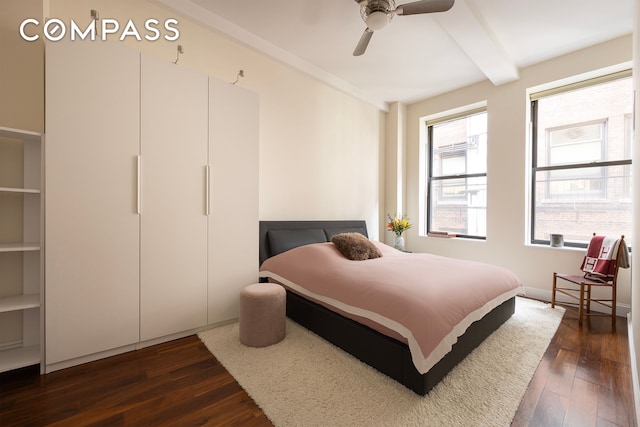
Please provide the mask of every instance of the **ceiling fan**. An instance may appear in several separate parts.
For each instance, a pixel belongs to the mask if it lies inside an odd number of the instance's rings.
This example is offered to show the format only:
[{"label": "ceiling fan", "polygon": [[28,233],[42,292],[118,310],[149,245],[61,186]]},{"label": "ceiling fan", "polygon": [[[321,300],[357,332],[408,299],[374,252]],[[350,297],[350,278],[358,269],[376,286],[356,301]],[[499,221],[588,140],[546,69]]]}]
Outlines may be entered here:
[{"label": "ceiling fan", "polygon": [[362,18],[367,25],[365,30],[353,53],[354,56],[359,56],[364,53],[374,32],[383,29],[390,22],[394,15],[398,15],[403,16],[448,11],[454,4],[454,0],[424,0],[403,4],[396,7],[395,0],[354,0],[360,5]]}]

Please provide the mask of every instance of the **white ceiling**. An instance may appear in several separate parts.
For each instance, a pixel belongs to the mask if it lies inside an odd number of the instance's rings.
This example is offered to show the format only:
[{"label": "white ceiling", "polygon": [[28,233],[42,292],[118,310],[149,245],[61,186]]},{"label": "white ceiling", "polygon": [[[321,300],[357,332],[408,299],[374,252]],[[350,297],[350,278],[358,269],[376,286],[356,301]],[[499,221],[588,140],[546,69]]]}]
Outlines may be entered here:
[{"label": "white ceiling", "polygon": [[[361,18],[358,4],[353,0],[155,0],[165,6],[251,47],[312,75],[383,109],[392,101],[410,103],[487,79],[497,85],[518,79],[518,69],[570,52],[633,32],[633,0],[457,0],[449,12],[406,16],[395,16],[387,27],[374,33],[365,55],[354,57],[352,53],[366,26]],[[410,1],[396,0],[398,6]]]}]

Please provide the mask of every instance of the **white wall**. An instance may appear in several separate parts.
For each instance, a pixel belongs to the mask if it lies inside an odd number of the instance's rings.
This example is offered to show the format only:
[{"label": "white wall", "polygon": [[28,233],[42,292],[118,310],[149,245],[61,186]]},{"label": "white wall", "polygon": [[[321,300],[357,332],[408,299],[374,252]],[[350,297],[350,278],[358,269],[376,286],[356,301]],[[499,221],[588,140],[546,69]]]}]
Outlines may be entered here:
[{"label": "white wall", "polygon": [[44,131],[44,59],[43,55],[44,45],[41,40],[34,42],[26,42],[20,36],[18,30],[18,24],[28,17],[41,19],[43,11],[42,0],[3,0],[0,4],[0,52],[1,56],[0,77],[0,126],[40,132]]},{"label": "white wall", "polygon": [[[396,102],[390,105],[386,118],[385,153],[384,157],[385,161],[385,184],[385,192],[384,203],[381,210],[381,221],[384,226],[388,220],[386,215],[404,214],[406,209],[405,197],[406,195],[406,138],[405,134],[406,130],[406,105]],[[393,247],[395,234],[385,229],[386,232],[380,236],[380,240]]]},{"label": "white wall", "polygon": [[[526,237],[528,208],[527,178],[529,173],[528,159],[528,126],[529,104],[526,92],[528,88],[624,63],[630,64],[632,57],[632,37],[627,36],[520,70],[520,80],[497,87],[488,82],[483,82],[446,94],[407,106],[406,206],[408,215],[416,225],[419,218],[419,170],[420,118],[486,100],[488,112],[488,175],[487,240],[483,241],[419,237],[417,226],[408,231],[406,239],[408,249],[488,262],[508,267],[518,275],[533,297],[550,298],[553,272],[576,272],[584,254],[583,250],[553,248],[527,245]],[[630,270],[621,270],[618,297],[621,304],[630,306]]]},{"label": "white wall", "polygon": [[[226,38],[146,0],[49,0],[51,17],[59,18],[67,22],[71,19],[84,23],[90,22],[90,9],[98,10],[100,18],[113,18],[123,22],[131,19],[142,28],[146,19],[153,17],[161,21],[171,17],[179,19],[180,38],[177,42],[124,40],[131,47],[171,61],[175,61],[177,43],[183,46],[184,54],[180,56],[178,66],[188,67],[228,82],[235,81],[238,70],[243,69],[245,76],[237,83],[260,94],[260,201],[259,205],[260,219],[268,220],[315,219],[366,219],[372,237],[377,238],[379,227],[379,206],[384,195],[383,166],[384,114],[375,107],[358,100],[319,81]],[[229,220],[233,221],[233,212],[229,212]]]}]

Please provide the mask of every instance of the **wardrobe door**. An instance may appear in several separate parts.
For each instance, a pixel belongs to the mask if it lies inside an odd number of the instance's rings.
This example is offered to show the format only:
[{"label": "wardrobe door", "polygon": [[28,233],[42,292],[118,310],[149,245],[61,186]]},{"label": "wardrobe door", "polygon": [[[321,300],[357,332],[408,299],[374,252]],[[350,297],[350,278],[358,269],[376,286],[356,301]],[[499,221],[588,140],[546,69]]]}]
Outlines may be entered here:
[{"label": "wardrobe door", "polygon": [[210,180],[211,205],[209,219],[209,323],[216,323],[238,317],[239,295],[242,288],[258,280],[258,154],[259,106],[257,94],[210,77],[209,120],[209,160],[211,169]]},{"label": "wardrobe door", "polygon": [[46,69],[45,222],[45,241],[46,361],[47,365],[135,343],[139,340],[139,219],[136,211],[137,185],[136,157],[139,151],[139,53],[112,43],[63,41],[47,44]]},{"label": "wardrobe door", "polygon": [[208,79],[179,65],[142,55],[141,68],[141,192],[142,196],[141,215],[141,323],[140,328],[141,340],[147,340],[207,325],[207,228],[205,183],[207,159]]}]

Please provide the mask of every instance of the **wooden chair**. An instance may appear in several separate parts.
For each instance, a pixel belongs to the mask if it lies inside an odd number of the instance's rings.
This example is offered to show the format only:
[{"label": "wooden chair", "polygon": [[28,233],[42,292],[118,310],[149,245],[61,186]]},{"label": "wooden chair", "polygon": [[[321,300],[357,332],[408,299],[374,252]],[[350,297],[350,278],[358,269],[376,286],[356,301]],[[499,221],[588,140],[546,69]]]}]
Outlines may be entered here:
[{"label": "wooden chair", "polygon": [[[552,308],[555,307],[556,299],[556,293],[560,293],[579,301],[575,302],[562,303],[567,305],[577,307],[578,311],[578,322],[581,327],[583,321],[583,317],[594,316],[611,316],[613,330],[615,330],[616,324],[616,308],[617,280],[620,263],[623,252],[626,248],[624,241],[624,235],[622,235],[617,245],[617,253],[609,261],[613,263],[606,274],[594,279],[586,273],[582,275],[568,274],[559,274],[554,271],[553,279]],[[601,288],[609,288],[611,294],[611,298],[594,298],[592,295],[592,287]],[[592,301],[610,309],[612,314],[598,312],[591,312],[591,305]],[[557,279],[562,279],[567,284],[562,287],[558,286]],[[585,272],[585,265],[589,254],[589,250],[581,267]],[[591,247],[596,237],[595,232],[589,246]]]}]

